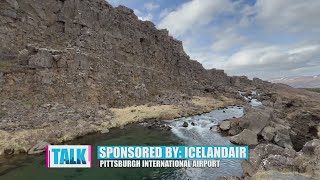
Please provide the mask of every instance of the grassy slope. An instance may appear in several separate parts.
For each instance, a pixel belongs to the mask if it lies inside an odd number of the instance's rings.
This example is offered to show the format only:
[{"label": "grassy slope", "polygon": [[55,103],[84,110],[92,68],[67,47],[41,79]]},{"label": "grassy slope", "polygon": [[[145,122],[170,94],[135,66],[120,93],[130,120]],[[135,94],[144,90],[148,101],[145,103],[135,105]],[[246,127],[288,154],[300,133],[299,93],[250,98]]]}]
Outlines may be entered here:
[{"label": "grassy slope", "polygon": [[320,93],[320,88],[303,88],[309,91]]}]

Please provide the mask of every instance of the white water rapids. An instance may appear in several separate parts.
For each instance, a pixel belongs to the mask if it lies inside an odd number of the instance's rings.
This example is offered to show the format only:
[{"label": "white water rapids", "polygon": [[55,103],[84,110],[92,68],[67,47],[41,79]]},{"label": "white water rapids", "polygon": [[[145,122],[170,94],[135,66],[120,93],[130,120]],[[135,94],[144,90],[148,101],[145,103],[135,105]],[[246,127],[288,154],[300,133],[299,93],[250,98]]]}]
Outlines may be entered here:
[{"label": "white water rapids", "polygon": [[[185,145],[227,145],[233,145],[229,142],[229,138],[223,136],[219,133],[214,130],[217,128],[212,128],[212,130],[209,128],[219,124],[223,120],[242,117],[245,114],[242,107],[231,106],[226,109],[212,111],[212,112],[196,116],[185,118],[180,118],[173,121],[165,121],[172,129],[170,130],[178,137],[182,140]],[[220,176],[242,176],[242,171],[241,166],[239,160],[221,160],[220,164],[220,168],[187,168],[179,169],[176,173],[172,179],[215,179]],[[251,96],[246,97],[242,95],[244,93],[239,92],[242,97],[254,108],[258,108],[262,106],[261,102]],[[184,127],[182,126],[184,122],[188,122],[188,127]],[[252,95],[258,95],[256,91],[252,91]]]},{"label": "white water rapids", "polygon": [[[214,127],[210,131],[210,127],[217,125],[221,121],[235,117],[237,118],[243,116],[243,108],[235,107],[230,107],[223,110],[217,110],[201,115],[186,118],[182,118],[171,121],[165,123],[172,127],[171,131],[184,142],[181,142],[186,145],[232,145],[229,141],[228,137],[224,137],[219,133],[216,132]],[[221,160],[220,164],[220,168],[183,168],[178,170],[172,179],[215,179],[219,176],[242,176],[242,171],[239,160]],[[182,126],[184,122],[188,122],[188,127],[184,127]],[[192,123],[196,123],[193,126]]]}]

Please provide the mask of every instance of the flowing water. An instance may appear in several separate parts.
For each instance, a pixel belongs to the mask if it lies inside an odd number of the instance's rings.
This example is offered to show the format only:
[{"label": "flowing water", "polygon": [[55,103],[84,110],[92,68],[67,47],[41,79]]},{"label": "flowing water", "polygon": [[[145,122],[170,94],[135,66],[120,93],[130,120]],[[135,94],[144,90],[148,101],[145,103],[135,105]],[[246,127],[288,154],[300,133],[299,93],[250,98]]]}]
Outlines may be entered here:
[{"label": "flowing water", "polygon": [[[107,168],[100,169],[96,166],[91,169],[45,169],[45,154],[32,156],[19,156],[9,159],[4,159],[0,160],[0,180],[15,180],[30,179],[35,180],[40,179],[51,180],[62,179],[60,180],[115,179],[214,179],[219,176],[242,176],[242,171],[240,165],[240,161],[236,160],[232,161],[224,160],[220,161],[220,168]],[[94,147],[98,145],[231,145],[227,137],[224,137],[215,131],[215,127],[210,130],[210,127],[217,125],[220,121],[235,117],[241,117],[243,114],[243,109],[238,107],[230,107],[223,110],[218,110],[202,115],[177,119],[173,121],[162,122],[172,127],[171,131],[166,131],[158,129],[148,129],[149,124],[144,123],[133,125],[129,125],[122,129],[113,129],[107,134],[100,134],[90,135],[73,141],[67,144],[90,144]],[[181,126],[185,121],[190,125],[186,128]],[[93,148],[93,155],[96,155],[96,149]]]},{"label": "flowing water", "polygon": [[[219,133],[215,132],[215,128],[210,129],[210,127],[217,125],[221,121],[235,117],[237,118],[243,115],[243,108],[232,107],[224,110],[213,111],[209,113],[197,116],[186,118],[182,118],[168,123],[172,127],[171,131],[178,137],[183,140],[184,145],[233,145],[229,142],[228,137],[224,137]],[[179,169],[178,171],[181,175],[179,179],[214,179],[219,176],[242,176],[242,170],[240,165],[240,161],[222,160],[220,164],[220,168],[189,168]],[[181,126],[184,122],[188,122],[188,127],[186,128]]]}]

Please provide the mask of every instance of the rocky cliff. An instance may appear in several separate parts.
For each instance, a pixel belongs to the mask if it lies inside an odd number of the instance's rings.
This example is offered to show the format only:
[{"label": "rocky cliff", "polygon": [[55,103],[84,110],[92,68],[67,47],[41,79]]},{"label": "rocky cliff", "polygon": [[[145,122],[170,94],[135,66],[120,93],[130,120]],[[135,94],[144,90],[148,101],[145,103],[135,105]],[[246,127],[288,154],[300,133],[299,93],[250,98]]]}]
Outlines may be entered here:
[{"label": "rocky cliff", "polygon": [[[191,99],[195,96],[222,95],[233,81],[239,83],[226,75],[223,70],[207,70],[198,62],[190,59],[183,49],[182,42],[168,35],[168,30],[158,30],[152,22],[139,20],[132,10],[122,6],[114,8],[104,0],[2,0],[0,4],[0,134],[0,154],[9,154],[30,151],[31,147],[41,140],[53,143],[59,143],[91,132],[100,131],[102,127],[110,127],[121,126],[130,122],[146,119],[156,119],[171,118],[204,112],[214,107],[227,105],[217,100],[203,98]],[[119,114],[124,115],[115,110],[111,113],[110,108],[120,108],[147,104],[153,108],[141,107],[146,113],[137,112],[129,117],[113,117]],[[198,104],[205,108],[184,110],[174,109],[172,113],[167,112],[176,107],[170,105],[188,106]],[[155,107],[163,104],[164,108]],[[74,131],[68,130],[74,127]]]},{"label": "rocky cliff", "polygon": [[157,30],[152,22],[139,20],[132,10],[122,6],[114,8],[104,0],[46,0],[41,2],[33,0],[3,0],[0,5],[1,23],[0,46],[1,94],[10,97],[22,99],[31,98],[41,104],[47,101],[58,100],[70,103],[82,103],[105,104],[112,107],[146,103],[155,100],[157,96],[172,92],[180,92],[189,95],[195,94],[207,87],[230,84],[230,80],[222,70],[205,70],[199,62],[190,59],[183,49],[182,42],[169,36],[167,30]]}]

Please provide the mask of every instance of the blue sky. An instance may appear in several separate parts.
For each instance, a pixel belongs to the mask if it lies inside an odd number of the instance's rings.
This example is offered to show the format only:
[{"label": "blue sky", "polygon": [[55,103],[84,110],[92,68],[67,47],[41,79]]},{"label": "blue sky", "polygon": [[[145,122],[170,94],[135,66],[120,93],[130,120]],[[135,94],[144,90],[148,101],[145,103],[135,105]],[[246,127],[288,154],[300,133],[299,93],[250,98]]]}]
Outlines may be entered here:
[{"label": "blue sky", "polygon": [[167,28],[173,37],[183,41],[185,51],[193,59],[202,63],[205,68],[217,68],[224,69],[230,75],[246,75],[251,78],[256,77],[267,79],[282,77],[310,75],[316,75],[320,74],[320,24],[318,20],[320,16],[320,0],[284,0],[106,0],[114,6],[124,5],[134,10],[136,15],[142,20],[149,20],[155,23],[159,29]]}]

